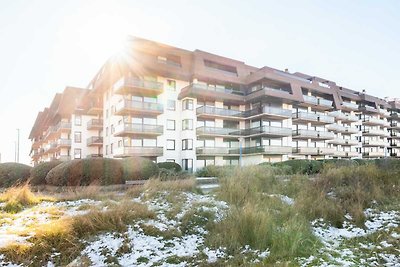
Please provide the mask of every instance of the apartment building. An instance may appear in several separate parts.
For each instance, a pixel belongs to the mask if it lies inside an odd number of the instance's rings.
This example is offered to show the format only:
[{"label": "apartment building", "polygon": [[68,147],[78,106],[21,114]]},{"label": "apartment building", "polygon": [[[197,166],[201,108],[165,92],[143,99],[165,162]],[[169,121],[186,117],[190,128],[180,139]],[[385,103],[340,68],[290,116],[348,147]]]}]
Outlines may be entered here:
[{"label": "apartment building", "polygon": [[[73,107],[63,114],[63,119],[70,124],[70,131],[65,134],[72,141],[69,149],[49,156],[67,154],[69,158],[81,158],[91,156],[118,158],[133,156],[143,156],[159,162],[172,161],[180,164],[188,172],[208,165],[245,165],[280,161],[297,158],[304,159],[347,158],[378,158],[393,155],[398,152],[394,145],[398,143],[393,136],[397,134],[394,114],[398,112],[397,106],[379,98],[339,86],[335,82],[301,73],[291,73],[267,67],[258,68],[247,65],[243,62],[198,50],[190,51],[147,40],[131,37],[129,49],[108,60],[91,81],[86,89],[80,89],[82,95]],[[39,113],[30,137],[33,141],[32,158],[34,162],[50,160],[47,154],[36,153],[54,139],[48,138],[45,131],[59,120],[47,120],[58,110],[51,106],[64,105],[55,99],[50,107]]]}]

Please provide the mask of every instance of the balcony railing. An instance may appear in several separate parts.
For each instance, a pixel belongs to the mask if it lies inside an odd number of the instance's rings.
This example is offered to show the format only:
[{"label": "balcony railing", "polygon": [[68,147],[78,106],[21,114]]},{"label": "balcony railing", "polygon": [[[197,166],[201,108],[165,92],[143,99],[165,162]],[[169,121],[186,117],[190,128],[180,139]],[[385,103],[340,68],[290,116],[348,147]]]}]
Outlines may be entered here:
[{"label": "balcony railing", "polygon": [[332,107],[333,101],[320,98],[318,98],[318,105],[326,107],[330,107],[328,108]]},{"label": "balcony railing", "polygon": [[374,129],[364,129],[362,132],[364,136],[389,136],[390,134],[386,130]]},{"label": "balcony railing", "polygon": [[87,140],[87,146],[98,145],[102,145],[103,143],[103,137],[99,136],[92,136],[94,137],[89,137]]},{"label": "balcony railing", "polygon": [[371,151],[367,152],[363,152],[362,155],[364,157],[370,158],[379,157],[383,157],[385,156],[385,152],[383,151]]},{"label": "balcony railing", "polygon": [[318,155],[318,148],[314,147],[294,147],[292,151],[296,154],[307,155]]},{"label": "balcony railing", "polygon": [[227,88],[222,87],[208,86],[204,84],[192,83],[194,84],[188,85],[194,89],[198,89],[210,91],[221,93],[232,94],[237,95],[244,96],[244,92],[239,90]]},{"label": "balcony railing", "polygon": [[350,102],[343,101],[342,104],[342,106],[348,109],[353,110],[358,110],[359,107],[358,104]]},{"label": "balcony railing", "polygon": [[[292,151],[292,147],[286,146],[255,146],[253,147],[245,147],[242,149],[242,153],[245,154],[260,154],[279,155],[290,154]],[[239,149],[235,149],[235,153],[239,153]]]},{"label": "balcony railing", "polygon": [[368,118],[364,118],[362,122],[363,122],[364,125],[380,125],[389,127],[388,126],[390,125],[389,122],[386,121],[382,119],[370,117],[366,117]]},{"label": "balcony railing", "polygon": [[366,146],[373,147],[384,147],[389,145],[388,142],[387,142],[383,140],[364,140],[362,143],[362,145],[368,147]]},{"label": "balcony railing", "polygon": [[233,149],[226,147],[197,147],[196,150],[196,154],[201,155],[224,155],[235,154],[230,152]]},{"label": "balcony railing", "polygon": [[260,108],[256,108],[249,110],[243,112],[243,116],[247,118],[259,115],[265,115],[273,117],[285,118],[289,118],[292,116],[292,112],[291,110],[275,107],[263,106],[265,107]]},{"label": "balcony railing", "polygon": [[236,110],[227,109],[214,107],[215,106],[202,106],[196,109],[197,116],[198,115],[211,115],[215,116],[232,117],[240,118],[244,117],[243,114],[244,116],[243,112]]},{"label": "balcony railing", "polygon": [[359,111],[371,113],[374,113],[378,112],[377,108],[373,107],[374,106],[364,105],[360,105],[359,107]]},{"label": "balcony railing", "polygon": [[101,119],[93,119],[89,120],[87,124],[87,128],[88,130],[93,129],[99,129],[103,128],[103,120]]},{"label": "balcony railing", "polygon": [[58,140],[57,141],[57,146],[60,147],[67,147],[71,146],[71,139],[60,139]]},{"label": "balcony railing", "polygon": [[116,106],[116,115],[126,115],[137,112],[142,113],[147,112],[157,114],[161,114],[163,111],[163,105],[159,103],[146,102],[129,100],[124,100],[119,102]]},{"label": "balcony railing", "polygon": [[306,139],[325,140],[334,139],[335,136],[334,133],[330,132],[315,131],[313,130],[297,129],[299,130],[293,130],[293,138],[302,139]]},{"label": "balcony railing", "polygon": [[334,118],[330,116],[312,113],[302,111],[298,111],[292,114],[292,119],[296,120],[309,122],[314,123],[312,122],[324,124],[334,123]]},{"label": "balcony railing", "polygon": [[206,135],[225,136],[234,136],[233,132],[234,133],[238,133],[239,129],[226,128],[218,127],[202,126],[197,128],[196,127],[196,131],[197,135]]},{"label": "balcony railing", "polygon": [[149,157],[153,157],[162,156],[163,154],[163,147],[138,147],[130,146],[128,147],[122,147],[116,148],[114,153],[114,157],[129,157],[134,156]]},{"label": "balcony railing", "polygon": [[331,111],[333,112],[329,112],[329,115],[337,119],[338,120],[346,120],[347,117],[346,114],[343,113],[339,111]]},{"label": "balcony railing", "polygon": [[247,129],[243,129],[232,132],[233,135],[248,136],[258,135],[279,136],[290,136],[292,132],[292,128],[287,128],[271,126],[263,126],[259,127],[256,127]]},{"label": "balcony railing", "polygon": [[149,81],[136,78],[132,77],[125,77],[116,82],[113,86],[113,89],[115,93],[123,93],[130,92],[136,90],[146,92],[153,94],[159,94],[163,92],[163,83],[158,82],[154,81]]},{"label": "balcony railing", "polygon": [[314,105],[318,105],[318,99],[316,97],[307,95],[303,95],[304,101],[306,103]]},{"label": "balcony railing", "polygon": [[324,147],[320,147],[322,148],[318,148],[318,155],[333,155],[336,149],[334,148]]},{"label": "balcony railing", "polygon": [[163,132],[163,126],[159,125],[138,124],[130,123],[122,123],[124,124],[117,125],[115,128],[114,136],[120,136],[133,134],[148,135],[161,135]]}]

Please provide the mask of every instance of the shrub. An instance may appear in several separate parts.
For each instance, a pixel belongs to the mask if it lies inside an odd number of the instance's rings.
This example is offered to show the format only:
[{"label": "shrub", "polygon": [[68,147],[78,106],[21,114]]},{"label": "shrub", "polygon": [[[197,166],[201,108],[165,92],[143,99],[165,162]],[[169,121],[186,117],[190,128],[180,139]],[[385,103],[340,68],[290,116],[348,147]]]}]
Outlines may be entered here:
[{"label": "shrub", "polygon": [[145,180],[149,179],[149,178],[157,175],[159,171],[157,164],[150,160],[145,158],[139,157],[130,157],[122,160],[123,172],[123,176],[125,180]]},{"label": "shrub", "polygon": [[174,162],[161,162],[156,164],[158,165],[158,166],[161,170],[161,168],[169,170],[172,170],[176,172],[180,172],[182,169],[180,165]]},{"label": "shrub", "polygon": [[45,179],[49,171],[63,162],[59,161],[51,161],[49,162],[45,162],[41,163],[34,167],[30,170],[30,176],[29,183],[32,185],[41,185],[46,184],[46,180]]},{"label": "shrub", "polygon": [[104,158],[94,158],[90,159],[78,159],[62,163],[49,171],[46,177],[46,181],[49,185],[60,186],[84,186],[94,184],[103,185],[120,184],[124,183],[123,176],[123,171],[121,163],[119,160]]},{"label": "shrub", "polygon": [[281,166],[279,167],[286,166],[290,166],[291,168],[291,173],[294,174],[315,174],[320,173],[323,167],[323,163],[322,161],[310,160],[290,160],[282,162],[274,163],[273,166]]},{"label": "shrub", "polygon": [[185,172],[177,172],[173,170],[169,169],[160,168],[159,170],[158,177],[161,181],[169,181],[186,179],[191,177],[190,174],[189,174]]},{"label": "shrub", "polygon": [[0,164],[0,187],[8,187],[24,182],[29,178],[30,174],[31,167],[27,165],[18,163],[8,162],[10,163],[4,163]]},{"label": "shrub", "polygon": [[221,177],[226,176],[229,174],[233,173],[234,171],[237,167],[233,166],[220,166],[210,165],[197,170],[196,175],[198,177]]}]

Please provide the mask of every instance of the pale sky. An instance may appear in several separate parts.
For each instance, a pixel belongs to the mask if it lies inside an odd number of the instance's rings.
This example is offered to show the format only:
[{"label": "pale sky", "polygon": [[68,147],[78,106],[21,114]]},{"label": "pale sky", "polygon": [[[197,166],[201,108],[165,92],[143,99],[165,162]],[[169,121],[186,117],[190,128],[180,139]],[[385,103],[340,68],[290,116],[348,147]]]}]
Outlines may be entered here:
[{"label": "pale sky", "polygon": [[327,1],[261,1],[245,0],[155,1],[113,0],[108,1],[92,0],[0,0],[0,150],[2,162],[14,161],[14,144],[17,134],[16,128],[21,128],[21,139],[20,162],[29,164],[30,143],[28,136],[38,111],[49,105],[55,93],[60,92],[67,86],[86,87],[105,60],[115,52],[127,35],[142,37],[190,50],[198,49],[236,59],[258,67],[268,66],[280,69],[288,68],[292,72],[298,71],[332,80],[343,86],[357,90],[365,89],[367,93],[382,97],[400,97],[400,1],[341,1],[337,0]]}]

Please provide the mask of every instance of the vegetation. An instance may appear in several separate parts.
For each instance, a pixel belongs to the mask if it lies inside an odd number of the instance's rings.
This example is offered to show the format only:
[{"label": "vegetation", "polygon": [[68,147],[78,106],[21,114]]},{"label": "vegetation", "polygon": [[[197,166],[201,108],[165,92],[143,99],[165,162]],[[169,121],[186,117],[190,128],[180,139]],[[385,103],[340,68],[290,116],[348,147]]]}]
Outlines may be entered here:
[{"label": "vegetation", "polygon": [[45,162],[41,163],[34,167],[30,170],[30,176],[29,183],[32,185],[42,185],[46,184],[46,177],[49,171],[53,169],[55,167],[62,163],[63,162],[59,161],[55,160],[56,161]]},{"label": "vegetation", "polygon": [[122,160],[123,172],[123,176],[124,180],[146,180],[158,174],[159,169],[156,163],[148,159],[139,157],[130,157]]},{"label": "vegetation", "polygon": [[18,163],[8,162],[10,163],[1,163],[0,166],[0,187],[8,187],[23,183],[27,180],[30,175],[31,166],[30,168],[30,166]]},{"label": "vegetation", "polygon": [[17,187],[13,187],[9,189],[0,195],[0,202],[6,202],[2,209],[6,212],[11,213],[16,213],[20,211],[24,208],[38,203],[45,200],[52,200],[54,199],[49,197],[43,196],[38,196],[32,193],[28,185],[27,184]]},{"label": "vegetation", "polygon": [[120,161],[114,159],[102,158],[93,158],[89,159],[77,159],[60,164],[48,172],[46,179],[47,184],[57,186],[84,186],[96,184],[99,185],[105,185],[120,184],[124,183],[123,174],[123,169]]},{"label": "vegetation", "polygon": [[159,162],[161,163],[157,163],[158,167],[163,169],[171,170],[177,172],[181,172],[182,170],[181,166],[178,164],[174,162]]}]

